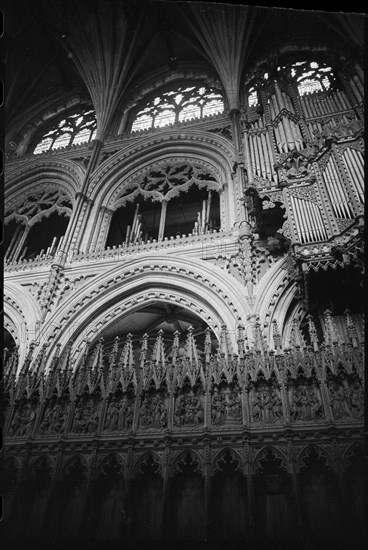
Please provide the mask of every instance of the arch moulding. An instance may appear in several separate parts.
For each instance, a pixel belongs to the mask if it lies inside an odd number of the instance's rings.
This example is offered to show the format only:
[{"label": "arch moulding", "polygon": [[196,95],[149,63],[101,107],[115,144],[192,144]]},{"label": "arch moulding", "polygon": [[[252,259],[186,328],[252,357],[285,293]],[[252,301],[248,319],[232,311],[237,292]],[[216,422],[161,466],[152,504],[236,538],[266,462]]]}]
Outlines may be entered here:
[{"label": "arch moulding", "polygon": [[37,339],[39,328],[39,321],[41,317],[41,313],[38,305],[32,297],[29,292],[24,289],[19,285],[6,281],[4,291],[4,326],[12,329],[11,333],[18,347],[19,359],[19,367],[23,364],[28,349],[31,342]]},{"label": "arch moulding", "polygon": [[50,343],[46,364],[48,364],[55,351],[56,344],[61,344],[61,352],[72,338],[74,355],[76,362],[83,347],[83,341],[94,341],[117,320],[154,301],[161,301],[179,304],[193,311],[208,324],[218,338],[223,324],[227,326],[231,343],[235,353],[236,347],[236,329],[239,322],[247,326],[247,318],[250,312],[244,296],[244,287],[230,276],[226,276],[221,268],[193,259],[185,259],[180,257],[151,255],[141,259],[136,259],[125,266],[118,265],[95,279],[87,288],[82,288],[73,295],[73,300],[61,305],[49,318],[40,336],[40,347],[44,343]]},{"label": "arch moulding", "polygon": [[84,168],[69,160],[54,157],[45,159],[33,158],[23,164],[16,164],[8,168],[6,175],[5,198],[7,205],[11,205],[15,201],[20,194],[24,195],[25,189],[30,190],[34,187],[40,188],[42,185],[49,189],[56,188],[61,188],[70,196],[73,203],[75,195],[81,188],[85,172]]}]

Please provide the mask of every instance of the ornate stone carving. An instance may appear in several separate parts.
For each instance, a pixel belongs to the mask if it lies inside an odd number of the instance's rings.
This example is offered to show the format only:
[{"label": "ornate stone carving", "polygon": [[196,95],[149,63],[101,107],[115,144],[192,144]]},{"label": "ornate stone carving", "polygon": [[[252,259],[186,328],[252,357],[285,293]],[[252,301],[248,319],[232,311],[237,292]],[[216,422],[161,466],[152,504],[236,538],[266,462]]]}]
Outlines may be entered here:
[{"label": "ornate stone carving", "polygon": [[93,433],[97,431],[99,417],[98,416],[98,412],[96,400],[92,397],[87,397],[87,396],[79,399],[77,402],[74,414],[74,418],[73,422],[72,431],[76,433],[83,433],[81,434]]},{"label": "ornate stone carving", "polygon": [[33,428],[36,417],[36,413],[37,407],[35,401],[29,399],[19,403],[14,415],[8,432],[9,436],[17,436],[21,437],[30,435]]},{"label": "ornate stone carving", "polygon": [[106,417],[104,430],[109,432],[118,431],[125,431],[131,429],[133,421],[134,409],[134,402],[131,396],[125,395],[121,398],[115,396],[112,398],[108,406]]},{"label": "ornate stone carving", "polygon": [[175,401],[174,426],[179,427],[185,427],[190,426],[194,427],[202,425],[204,421],[204,416],[203,395],[198,391],[194,392],[191,391],[179,394]]},{"label": "ornate stone carving", "polygon": [[258,382],[255,386],[252,392],[251,403],[251,414],[252,422],[270,424],[281,422],[283,419],[283,413],[282,402],[279,389],[275,385],[264,382]]},{"label": "ornate stone carving", "polygon": [[291,419],[294,421],[308,421],[312,420],[314,421],[324,419],[324,413],[320,391],[315,383],[309,383],[304,380],[300,380],[290,387],[289,396],[290,409]]},{"label": "ornate stone carving", "polygon": [[139,414],[139,427],[143,429],[162,429],[167,427],[168,415],[167,407],[163,397],[159,392],[152,392],[154,393],[146,392],[142,399]]}]

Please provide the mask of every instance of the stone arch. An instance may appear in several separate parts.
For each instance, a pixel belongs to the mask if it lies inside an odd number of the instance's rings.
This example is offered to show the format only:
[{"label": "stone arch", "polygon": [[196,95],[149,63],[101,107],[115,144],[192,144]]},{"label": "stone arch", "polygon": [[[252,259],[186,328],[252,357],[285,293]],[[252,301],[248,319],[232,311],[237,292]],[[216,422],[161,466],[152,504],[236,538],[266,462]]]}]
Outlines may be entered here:
[{"label": "stone arch", "polygon": [[280,461],[280,467],[285,470],[290,475],[290,466],[284,453],[279,449],[270,445],[264,447],[257,452],[254,458],[252,466],[253,474],[255,474],[260,467],[260,462],[267,457],[270,452],[276,460]]},{"label": "stone arch", "polygon": [[112,452],[108,454],[101,457],[97,465],[95,475],[96,479],[99,475],[103,475],[103,471],[106,466],[108,467],[109,463],[113,463],[115,460],[116,464],[120,467],[119,471],[123,471],[125,466],[123,458],[120,454],[116,452]]},{"label": "stone arch", "polygon": [[90,198],[101,204],[108,205],[120,187],[121,183],[131,177],[140,174],[151,165],[161,160],[175,158],[192,158],[206,163],[224,181],[231,174],[234,160],[234,149],[231,143],[225,138],[199,130],[192,130],[189,134],[173,128],[169,141],[159,134],[141,139],[114,154],[99,166],[92,175],[89,190]]},{"label": "stone arch", "polygon": [[163,467],[162,460],[158,454],[152,450],[150,450],[140,456],[136,461],[132,470],[132,478],[136,477],[143,470],[150,458],[157,467],[157,472],[163,477]]},{"label": "stone arch", "polygon": [[184,68],[173,71],[164,69],[146,75],[130,96],[125,105],[125,111],[130,110],[137,106],[147,97],[157,90],[160,92],[176,83],[181,86],[184,83],[188,84],[188,81],[195,82],[203,81],[209,86],[215,86],[222,90],[222,85],[214,73],[203,67],[199,63],[195,64],[191,63],[189,67],[181,66]]},{"label": "stone arch", "polygon": [[32,457],[28,465],[27,472],[27,477],[34,476],[39,474],[40,476],[45,477],[48,473],[51,479],[54,469],[54,464],[52,460],[49,456],[43,454],[41,455]]},{"label": "stone arch", "polygon": [[233,145],[226,138],[200,130],[193,130],[184,133],[178,129],[173,129],[169,140],[159,133],[136,140],[130,145],[114,154],[99,166],[92,174],[89,189],[89,198],[95,202],[90,218],[98,218],[102,207],[110,207],[118,199],[118,194],[127,181],[138,177],[150,166],[160,161],[176,158],[191,160],[199,163],[203,163],[210,168],[213,174],[217,174],[216,179],[223,188],[221,214],[222,227],[225,227],[226,218],[229,217],[229,228],[233,226],[240,211],[240,190],[237,183],[231,176],[235,158]]},{"label": "stone arch", "polygon": [[87,476],[88,466],[86,458],[82,455],[78,454],[72,454],[74,455],[66,457],[66,458],[62,467],[59,479],[60,481],[64,481],[66,477],[70,474],[72,468],[76,468],[83,472],[85,477]]},{"label": "stone arch", "polygon": [[[288,261],[287,257],[283,257],[274,264],[270,269],[262,278],[257,288],[257,293],[254,307],[254,311],[257,311],[259,316],[261,325],[267,326],[266,333],[267,341],[271,346],[273,343],[273,321],[276,320],[280,329],[284,328],[285,319],[291,304],[297,293],[297,285],[290,277],[287,270]],[[283,344],[285,341],[285,336],[283,333]]]},{"label": "stone arch", "polygon": [[12,282],[6,281],[4,291],[4,314],[5,326],[11,328],[11,333],[18,347],[19,353],[19,358],[18,362],[19,368],[23,363],[31,342],[37,339],[39,331],[39,322],[41,318],[41,312],[38,304],[29,293],[20,285]]},{"label": "stone arch", "polygon": [[306,467],[305,460],[310,452],[314,451],[320,460],[321,458],[325,463],[325,467],[331,471],[333,471],[333,466],[332,459],[329,455],[326,449],[325,449],[320,445],[313,443],[303,448],[299,453],[296,459],[297,469],[299,473]]},{"label": "stone arch", "polygon": [[360,456],[364,457],[364,444],[361,442],[354,442],[347,447],[343,452],[342,459],[342,468],[345,473],[351,465],[351,461],[355,458],[359,458]]},{"label": "stone arch", "polygon": [[[16,133],[14,129],[11,135],[9,135],[10,143],[14,144],[14,150],[19,156],[25,154],[29,148],[32,141],[43,125],[47,125],[50,120],[61,115],[65,112],[67,112],[79,105],[88,105],[91,100],[78,94],[67,92],[61,95],[58,89],[57,98],[55,102],[55,95],[48,103],[46,107],[43,102],[33,109],[25,125],[24,120],[19,118],[12,124],[13,128],[17,128]],[[8,139],[5,141],[8,143]]]},{"label": "stone arch", "polygon": [[235,467],[245,475],[245,466],[244,461],[238,451],[229,447],[225,447],[216,453],[212,461],[211,472],[213,476],[219,468],[219,464],[224,458],[228,453],[234,461],[239,464]]},{"label": "stone arch", "polygon": [[47,187],[51,189],[58,188],[63,189],[70,197],[73,204],[75,195],[81,188],[85,172],[84,168],[70,160],[58,158],[42,159],[32,157],[23,164],[16,163],[7,170],[7,179],[5,191],[5,198],[7,206],[12,206],[17,200],[20,195],[24,195],[25,186],[30,191],[35,188]]},{"label": "stone arch", "polygon": [[148,255],[143,259],[135,259],[123,268],[119,265],[95,278],[92,285],[82,288],[75,293],[72,300],[60,305],[59,309],[50,317],[48,324],[40,333],[40,343],[47,342],[51,343],[47,361],[51,358],[55,350],[54,344],[60,343],[63,349],[68,343],[71,337],[74,341],[75,358],[77,362],[83,339],[93,340],[116,319],[151,301],[163,301],[181,303],[188,308],[192,308],[210,327],[219,339],[222,324],[227,325],[232,346],[236,350],[236,326],[240,319],[245,320],[249,313],[248,306],[242,298],[244,288],[230,277],[225,277],[221,269],[197,260],[171,256],[154,256]]},{"label": "stone arch", "polygon": [[197,451],[193,449],[187,449],[182,451],[175,457],[170,466],[170,476],[173,477],[177,474],[181,472],[181,464],[185,464],[188,458],[195,467],[196,472],[203,476],[204,468],[203,459]]}]

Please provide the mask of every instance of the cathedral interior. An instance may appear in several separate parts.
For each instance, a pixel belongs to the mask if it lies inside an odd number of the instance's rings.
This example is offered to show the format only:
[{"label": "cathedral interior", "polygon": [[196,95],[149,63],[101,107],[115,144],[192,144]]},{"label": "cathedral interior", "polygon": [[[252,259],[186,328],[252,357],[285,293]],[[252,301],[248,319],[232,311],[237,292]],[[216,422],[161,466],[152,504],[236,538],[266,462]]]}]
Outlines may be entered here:
[{"label": "cathedral interior", "polygon": [[3,499],[2,538],[7,549],[151,549],[272,550],[361,549],[367,533],[365,518],[366,444],[364,390],[364,14],[261,7],[238,3],[117,0],[16,0],[5,7],[5,118],[3,346],[4,350],[1,489]]}]

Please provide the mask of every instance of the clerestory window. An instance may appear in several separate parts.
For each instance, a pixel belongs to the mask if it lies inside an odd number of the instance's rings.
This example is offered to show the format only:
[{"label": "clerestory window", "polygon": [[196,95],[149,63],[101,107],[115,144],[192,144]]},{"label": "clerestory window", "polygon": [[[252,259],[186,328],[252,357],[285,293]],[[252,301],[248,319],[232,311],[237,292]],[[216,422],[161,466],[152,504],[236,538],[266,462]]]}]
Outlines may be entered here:
[{"label": "clerestory window", "polygon": [[[323,62],[309,61],[300,61],[292,64],[287,67],[287,71],[294,80],[295,80],[300,96],[317,92],[321,92],[328,91],[331,87],[335,79],[332,68]],[[286,67],[279,67],[278,70],[286,69]]]},{"label": "clerestory window", "polygon": [[36,146],[33,152],[35,154],[39,154],[43,152],[82,143],[87,143],[94,139],[97,125],[95,113],[93,109],[82,111],[76,113],[62,118],[53,128],[46,132]]},{"label": "clerestory window", "polygon": [[157,128],[178,122],[188,121],[194,119],[198,119],[223,112],[224,106],[222,95],[217,89],[201,86],[186,86],[179,87],[174,90],[163,92],[162,94],[151,99],[145,104],[144,108],[138,111],[132,126],[132,132],[153,128]]}]

